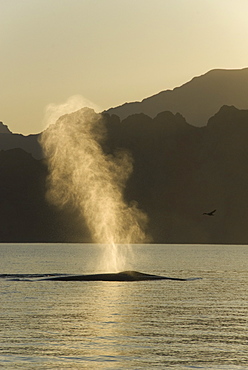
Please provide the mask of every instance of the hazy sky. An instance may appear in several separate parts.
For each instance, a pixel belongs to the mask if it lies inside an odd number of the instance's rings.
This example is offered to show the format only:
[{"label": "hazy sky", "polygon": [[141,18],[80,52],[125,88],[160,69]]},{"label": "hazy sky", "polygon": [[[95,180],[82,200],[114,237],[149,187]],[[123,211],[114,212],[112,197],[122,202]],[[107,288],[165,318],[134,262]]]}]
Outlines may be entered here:
[{"label": "hazy sky", "polygon": [[141,100],[162,90],[179,86],[194,77],[215,68],[242,68],[248,66],[248,0],[0,0],[0,21],[1,27],[0,42],[1,52],[0,87],[0,120],[7,124],[12,131],[26,134],[41,132],[44,127],[43,119],[47,105],[64,103],[71,95],[80,95],[96,104],[101,110],[116,106],[128,101]]}]

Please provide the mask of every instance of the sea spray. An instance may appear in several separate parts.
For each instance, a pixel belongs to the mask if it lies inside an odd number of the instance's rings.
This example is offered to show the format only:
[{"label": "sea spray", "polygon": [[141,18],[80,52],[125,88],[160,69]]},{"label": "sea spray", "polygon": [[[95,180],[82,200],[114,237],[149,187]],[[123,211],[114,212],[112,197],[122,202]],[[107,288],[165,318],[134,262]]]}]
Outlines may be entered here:
[{"label": "sea spray", "polygon": [[131,258],[131,250],[129,246],[134,243],[141,243],[146,241],[145,229],[147,222],[147,217],[137,206],[135,202],[128,204],[124,201],[123,192],[126,182],[132,171],[132,159],[129,153],[123,150],[118,151],[115,155],[106,155],[103,151],[101,145],[106,137],[106,131],[104,123],[104,117],[100,114],[96,114],[92,109],[84,108],[74,112],[60,117],[55,124],[50,124],[41,137],[41,141],[48,164],[49,172],[47,198],[59,207],[71,202],[76,207],[87,224],[95,243],[104,244],[104,257],[101,263],[102,270],[111,271],[118,271],[126,269]]},{"label": "sea spray", "polygon": [[84,107],[92,108],[95,112],[99,112],[103,110],[98,106],[92,102],[81,95],[77,94],[78,95],[73,95],[68,98],[65,102],[60,104],[52,103],[48,104],[45,109],[44,115],[43,124],[44,129],[48,127],[49,127],[50,124],[53,124],[62,116],[69,113],[74,112]]}]

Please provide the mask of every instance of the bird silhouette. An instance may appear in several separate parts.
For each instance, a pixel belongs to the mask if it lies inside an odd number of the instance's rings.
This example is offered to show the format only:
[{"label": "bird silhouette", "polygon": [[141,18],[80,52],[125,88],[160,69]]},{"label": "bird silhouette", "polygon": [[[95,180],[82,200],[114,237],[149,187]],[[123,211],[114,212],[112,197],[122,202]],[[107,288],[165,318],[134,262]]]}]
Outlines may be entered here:
[{"label": "bird silhouette", "polygon": [[216,211],[216,209],[210,212],[204,212],[203,215],[212,216],[214,216],[214,214]]}]

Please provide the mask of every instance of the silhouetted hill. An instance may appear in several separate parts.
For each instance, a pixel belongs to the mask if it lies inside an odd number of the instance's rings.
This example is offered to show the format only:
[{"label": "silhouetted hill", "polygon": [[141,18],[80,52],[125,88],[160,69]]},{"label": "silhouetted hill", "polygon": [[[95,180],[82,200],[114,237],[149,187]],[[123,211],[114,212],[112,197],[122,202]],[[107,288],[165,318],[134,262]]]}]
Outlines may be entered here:
[{"label": "silhouetted hill", "polygon": [[163,91],[155,95],[142,100],[141,102],[136,102],[126,103],[120,106],[108,110],[106,113],[118,115],[122,120],[130,115],[137,113],[143,113],[151,117],[155,117],[159,113],[163,111],[170,111],[174,113],[178,112],[184,116],[189,123],[199,127],[206,125],[209,118],[215,114],[224,105],[233,105],[241,109],[248,109],[248,68],[236,70],[222,70],[220,69],[212,70],[201,76],[193,78],[190,82],[184,84],[172,90]]},{"label": "silhouetted hill", "polygon": [[43,156],[42,151],[38,141],[39,135],[30,135],[26,136],[19,134],[14,134],[10,131],[8,127],[1,122],[0,123],[0,150],[5,150],[17,148],[20,148],[31,154],[35,158],[40,160]]},{"label": "silhouetted hill", "polygon": [[[128,183],[126,194],[128,200],[135,199],[150,217],[150,231],[156,243],[248,243],[248,232],[245,221],[248,216],[248,195],[247,191],[248,183],[248,148],[246,143],[248,136],[248,110],[241,111],[233,107],[223,106],[215,116],[210,119],[207,126],[200,128],[194,127],[186,123],[182,116],[165,112],[152,119],[142,114],[131,116],[119,123],[116,116],[109,117],[112,128],[110,132],[110,143],[116,147],[126,147],[132,152],[134,159],[134,171]],[[217,212],[214,217],[202,216],[203,212],[211,211],[216,208]],[[116,129],[120,124],[120,130]]]},{"label": "silhouetted hill", "polygon": [[2,124],[4,123],[0,121],[0,134],[11,134],[11,132],[8,127],[9,126]]},{"label": "silhouetted hill", "polygon": [[[121,121],[117,115],[104,114],[108,137],[103,146],[105,152],[111,154],[121,147],[131,152],[133,157],[133,172],[124,191],[127,202],[135,200],[149,216],[149,231],[155,243],[225,243],[248,244],[248,230],[246,222],[248,218],[248,148],[247,144],[248,134],[248,110],[240,110],[232,106],[223,106],[208,122],[206,126],[200,128],[190,125],[181,115],[165,111],[152,118],[143,114],[135,114]],[[58,209],[47,203],[45,195],[47,170],[45,161],[35,159],[29,154],[20,149],[0,151],[0,220],[0,242],[44,241],[83,242],[91,241],[88,230],[78,215],[77,210],[69,206],[65,209]],[[202,214],[217,209],[213,218]]]},{"label": "silhouetted hill", "polygon": [[89,241],[89,234],[87,234],[87,230],[72,220],[76,220],[75,211],[70,209],[60,210],[50,205],[46,200],[46,187],[47,169],[44,162],[36,160],[32,156],[21,149],[11,149],[13,150],[0,151],[0,221],[0,242],[65,242],[78,240]]}]

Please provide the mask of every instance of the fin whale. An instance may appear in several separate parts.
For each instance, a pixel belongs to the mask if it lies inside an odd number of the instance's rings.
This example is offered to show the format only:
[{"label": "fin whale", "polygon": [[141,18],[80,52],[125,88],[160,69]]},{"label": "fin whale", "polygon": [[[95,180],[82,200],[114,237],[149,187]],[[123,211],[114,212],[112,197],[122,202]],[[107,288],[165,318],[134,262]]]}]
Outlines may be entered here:
[{"label": "fin whale", "polygon": [[122,271],[124,272],[112,273],[102,273],[86,275],[72,275],[49,277],[41,280],[60,281],[137,281],[158,280],[171,280],[182,281],[195,280],[200,278],[184,278],[168,277],[150,274],[143,273],[135,271]]}]

